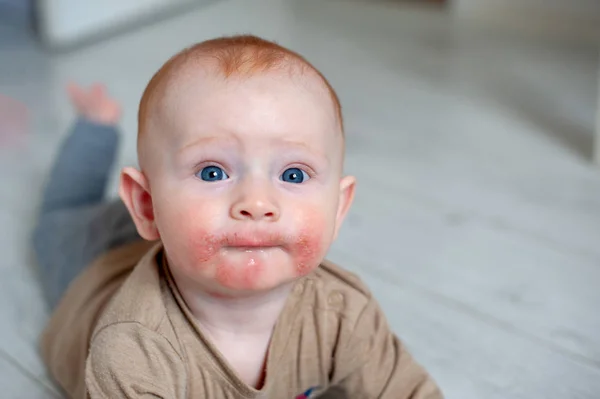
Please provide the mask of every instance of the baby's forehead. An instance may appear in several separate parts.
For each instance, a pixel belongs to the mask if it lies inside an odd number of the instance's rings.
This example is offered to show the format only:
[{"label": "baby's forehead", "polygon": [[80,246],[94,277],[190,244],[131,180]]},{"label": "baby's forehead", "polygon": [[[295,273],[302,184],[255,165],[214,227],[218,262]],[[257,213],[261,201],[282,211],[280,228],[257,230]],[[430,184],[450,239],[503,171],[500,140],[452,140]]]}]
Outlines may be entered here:
[{"label": "baby's forehead", "polygon": [[[191,98],[207,95],[213,95],[220,92],[244,89],[246,92],[255,91],[277,91],[280,95],[284,92],[294,95],[298,91],[310,92],[314,97],[314,102],[331,102],[327,86],[323,82],[317,74],[312,71],[303,69],[300,65],[292,66],[288,68],[240,74],[229,76],[225,75],[222,70],[214,65],[209,60],[201,63],[193,63],[181,68],[179,72],[173,74],[165,86],[163,98],[166,102],[174,102],[180,105],[182,101],[187,101]],[[335,106],[331,104],[331,111],[335,115]]]},{"label": "baby's forehead", "polygon": [[334,107],[328,95],[327,88],[323,86],[317,77],[308,75],[293,75],[281,72],[272,72],[246,76],[225,77],[211,70],[189,68],[173,79],[171,83],[166,87],[154,114],[162,122],[174,127],[187,128],[186,124],[203,123],[235,122],[235,118],[242,120],[247,117],[246,113],[253,113],[258,108],[270,118],[281,118],[296,119],[296,124],[310,126],[314,129],[319,128],[336,131],[339,127]]},{"label": "baby's forehead", "polygon": [[[263,79],[204,83],[205,87],[196,90],[195,85],[187,85],[184,93],[180,92],[175,102],[174,113],[170,118],[169,128],[164,130],[168,135],[164,136],[161,147],[170,150],[167,158],[185,160],[200,150],[222,154],[224,150],[232,157],[241,156],[250,158],[268,148],[270,155],[269,159],[289,158],[293,154],[302,158],[302,154],[319,159],[328,164],[338,164],[343,155],[343,136],[338,132],[334,114],[326,100],[319,99],[320,93],[313,93],[303,87],[297,88],[297,83],[278,84],[270,76]],[[270,93],[271,89],[278,92]]]}]

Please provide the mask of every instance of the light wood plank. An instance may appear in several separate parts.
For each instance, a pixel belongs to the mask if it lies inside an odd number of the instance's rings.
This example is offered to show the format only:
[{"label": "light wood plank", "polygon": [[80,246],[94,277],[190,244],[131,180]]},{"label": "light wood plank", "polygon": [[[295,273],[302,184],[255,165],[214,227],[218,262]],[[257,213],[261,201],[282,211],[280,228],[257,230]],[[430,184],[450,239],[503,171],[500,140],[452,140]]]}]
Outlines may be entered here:
[{"label": "light wood plank", "polygon": [[597,369],[564,356],[546,347],[532,343],[529,339],[513,334],[465,313],[463,309],[441,298],[434,298],[405,284],[399,284],[373,272],[368,272],[369,265],[365,263],[364,275],[388,315],[391,325],[400,336],[418,361],[424,365],[436,379],[449,399],[529,399],[534,398],[557,399],[595,399],[600,391],[600,374]]},{"label": "light wood plank", "polygon": [[4,326],[0,330],[0,351],[16,365],[27,372],[30,377],[51,386],[44,366],[38,352],[38,340],[39,334],[48,316],[36,275],[31,262],[27,257],[29,251],[28,244],[29,223],[27,223],[28,216],[20,212],[16,209],[0,209],[0,223],[5,226],[12,226],[11,234],[2,241],[3,255],[3,261],[0,265],[0,271],[3,277],[0,281],[0,323]]},{"label": "light wood plank", "polygon": [[349,268],[355,268],[358,261],[360,272],[375,273],[399,284],[409,284],[414,288],[459,304],[483,319],[493,320],[498,326],[552,347],[584,362],[600,367],[600,317],[595,306],[600,302],[600,292],[597,288],[600,272],[597,263],[552,246],[539,239],[469,213],[455,213],[433,208],[425,201],[407,197],[363,180],[356,202],[339,239],[332,250],[332,254],[343,254]]},{"label": "light wood plank", "polygon": [[61,396],[53,387],[38,379],[27,370],[22,368],[12,357],[8,356],[0,350],[0,386],[2,390],[1,397],[8,399],[46,399],[53,398],[60,399]]}]

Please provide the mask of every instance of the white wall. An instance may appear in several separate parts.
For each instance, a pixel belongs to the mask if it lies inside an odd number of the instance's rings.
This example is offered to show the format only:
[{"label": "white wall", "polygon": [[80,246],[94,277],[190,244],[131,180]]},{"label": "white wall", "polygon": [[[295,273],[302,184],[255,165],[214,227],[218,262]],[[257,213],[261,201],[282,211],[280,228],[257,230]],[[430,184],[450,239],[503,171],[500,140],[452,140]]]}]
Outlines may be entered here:
[{"label": "white wall", "polygon": [[600,17],[600,0],[453,0],[457,9],[467,13],[472,12],[485,12],[486,10],[505,9],[511,8],[525,10],[538,11],[546,13],[559,14],[572,17],[589,17],[594,14]]},{"label": "white wall", "polygon": [[51,45],[67,45],[78,41],[83,38],[97,34],[150,15],[175,7],[194,2],[194,0],[39,0],[39,14],[40,32],[45,42]]},{"label": "white wall", "polygon": [[451,0],[454,14],[460,19],[478,22],[488,25],[502,26],[512,29],[521,28],[537,32],[557,34],[561,36],[573,36],[584,37],[596,43],[600,34],[600,0]]},{"label": "white wall", "polygon": [[[598,88],[597,107],[595,133],[595,140],[594,159],[598,166],[600,166],[600,68],[599,66],[598,75]],[[600,57],[598,64],[600,67]]]}]

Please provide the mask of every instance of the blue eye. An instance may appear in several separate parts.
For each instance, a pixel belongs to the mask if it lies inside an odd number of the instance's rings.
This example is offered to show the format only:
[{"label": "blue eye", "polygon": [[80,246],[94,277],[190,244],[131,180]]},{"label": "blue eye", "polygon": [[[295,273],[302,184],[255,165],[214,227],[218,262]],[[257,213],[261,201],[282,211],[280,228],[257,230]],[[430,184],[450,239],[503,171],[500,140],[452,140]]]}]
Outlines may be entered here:
[{"label": "blue eye", "polygon": [[285,182],[300,184],[309,179],[309,177],[306,172],[298,168],[290,168],[285,170],[281,176],[281,180]]},{"label": "blue eye", "polygon": [[222,168],[215,166],[208,166],[204,168],[197,174],[202,180],[210,182],[228,179],[228,175],[224,172]]}]

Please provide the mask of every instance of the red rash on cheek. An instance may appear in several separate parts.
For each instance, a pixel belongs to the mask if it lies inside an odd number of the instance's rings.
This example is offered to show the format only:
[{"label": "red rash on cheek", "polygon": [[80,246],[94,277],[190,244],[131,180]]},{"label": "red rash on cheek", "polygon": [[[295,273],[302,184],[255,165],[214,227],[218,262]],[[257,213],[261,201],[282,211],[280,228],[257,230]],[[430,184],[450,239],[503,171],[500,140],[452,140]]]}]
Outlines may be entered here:
[{"label": "red rash on cheek", "polygon": [[321,261],[323,247],[322,236],[324,223],[322,221],[313,219],[310,223],[306,223],[306,227],[302,230],[292,248],[292,255],[296,263],[296,275],[299,277],[303,276],[311,272],[316,267],[316,263]]},{"label": "red rash on cheek", "polygon": [[196,231],[189,235],[190,239],[188,243],[188,248],[189,252],[192,256],[194,266],[203,265],[210,261],[219,251],[219,241],[215,236],[204,231]]}]

